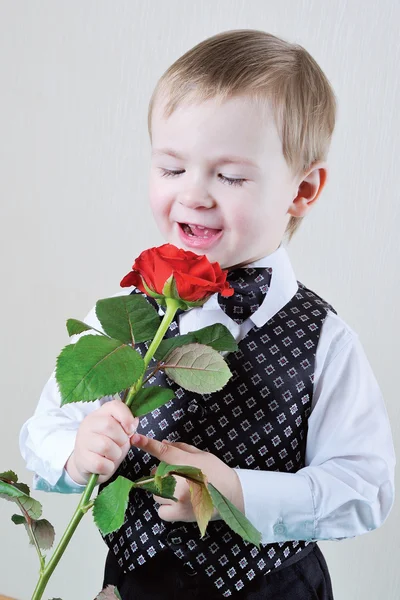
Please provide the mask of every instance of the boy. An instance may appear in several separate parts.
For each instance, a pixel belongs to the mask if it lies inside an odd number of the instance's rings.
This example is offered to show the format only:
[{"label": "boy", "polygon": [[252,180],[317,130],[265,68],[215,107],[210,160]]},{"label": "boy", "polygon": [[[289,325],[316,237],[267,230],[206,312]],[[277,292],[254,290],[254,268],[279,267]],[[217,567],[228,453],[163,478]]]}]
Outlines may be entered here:
[{"label": "boy", "polygon": [[[185,479],[177,477],[177,503],[141,492],[132,493],[122,529],[104,538],[109,549],[103,585],[116,584],[123,599],[203,597],[216,598],[333,599],[332,588],[326,563],[316,540],[351,538],[381,526],[393,505],[395,457],[386,410],[376,380],[356,335],[329,304],[296,280],[282,242],[285,234],[292,235],[319,197],[328,177],[326,158],[335,121],[335,97],[329,83],[314,59],[302,48],[258,30],[235,30],[218,34],[194,47],[171,66],[157,84],[149,106],[149,129],[152,147],[150,202],[157,225],[168,242],[206,256],[230,271],[231,282],[238,292],[244,284],[251,290],[251,309],[243,317],[234,301],[231,306],[215,294],[204,305],[181,314],[171,325],[167,335],[183,334],[217,322],[227,325],[239,344],[239,350],[226,358],[234,375],[222,391],[206,395],[188,393],[168,379],[176,398],[140,420],[141,433],[133,433],[139,422],[119,399],[104,398],[95,402],[61,407],[53,372],[44,389],[34,416],[23,425],[19,444],[28,469],[35,470],[34,488],[56,491],[81,492],[91,473],[99,473],[100,489],[120,475],[136,479],[149,473],[159,460],[201,467],[212,483],[237,506],[262,533],[261,551],[231,532],[216,512],[202,541],[195,523]],[[84,321],[99,327],[93,308]]]}]

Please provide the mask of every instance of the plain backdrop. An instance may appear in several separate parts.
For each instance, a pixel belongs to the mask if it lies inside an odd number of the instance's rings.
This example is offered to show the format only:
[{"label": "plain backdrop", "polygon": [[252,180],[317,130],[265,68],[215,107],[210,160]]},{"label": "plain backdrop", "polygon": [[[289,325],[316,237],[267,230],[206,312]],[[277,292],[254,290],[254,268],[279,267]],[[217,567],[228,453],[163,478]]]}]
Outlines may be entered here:
[{"label": "plain backdrop", "polygon": [[[69,340],[64,322],[71,317],[83,319],[97,300],[119,292],[119,283],[141,250],[164,242],[152,219],[147,200],[147,178],[150,156],[147,128],[147,104],[157,80],[171,63],[199,41],[226,29],[259,28],[305,46],[322,67],[334,87],[339,103],[338,119],[330,154],[331,175],[320,200],[288,247],[297,278],[330,302],[360,337],[384,395],[397,448],[400,430],[399,405],[399,205],[399,121],[400,3],[395,0],[273,0],[156,0],[150,1],[128,0],[0,0],[0,114],[1,382],[0,471],[12,469],[31,486],[33,473],[26,470],[18,445],[20,427],[33,413],[42,389],[54,367],[56,357]],[[399,563],[399,507],[397,503],[382,528],[354,539],[320,543],[330,568],[336,600],[394,600],[400,597]],[[89,514],[80,525],[43,598],[92,600],[101,588],[106,547]],[[39,574],[36,551],[27,543],[25,529],[10,522],[15,506],[0,499],[0,593],[29,600]],[[33,492],[44,507],[44,516],[54,524],[59,539],[76,507],[80,496]]]}]

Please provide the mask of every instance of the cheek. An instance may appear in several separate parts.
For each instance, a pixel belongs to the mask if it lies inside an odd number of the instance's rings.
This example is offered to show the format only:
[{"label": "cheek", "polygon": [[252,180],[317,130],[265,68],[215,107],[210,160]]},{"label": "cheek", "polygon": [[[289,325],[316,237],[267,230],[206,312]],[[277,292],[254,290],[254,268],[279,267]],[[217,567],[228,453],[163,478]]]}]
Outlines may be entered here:
[{"label": "cheek", "polygon": [[229,224],[229,228],[240,232],[240,235],[244,235],[248,232],[252,232],[259,222],[259,216],[258,211],[251,207],[250,203],[243,202],[237,205],[231,206],[229,211],[229,215],[227,220]]},{"label": "cheek", "polygon": [[150,206],[154,216],[156,219],[167,214],[169,210],[170,201],[168,196],[165,191],[164,186],[159,181],[150,180],[149,189],[149,198]]}]

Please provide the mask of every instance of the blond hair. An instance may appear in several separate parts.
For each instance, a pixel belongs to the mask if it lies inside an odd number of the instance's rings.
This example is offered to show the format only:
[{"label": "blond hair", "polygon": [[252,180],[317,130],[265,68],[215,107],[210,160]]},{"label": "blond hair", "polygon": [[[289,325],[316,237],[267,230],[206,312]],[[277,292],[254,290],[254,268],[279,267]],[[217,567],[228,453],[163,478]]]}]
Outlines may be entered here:
[{"label": "blond hair", "polygon": [[[156,99],[161,95],[167,99],[164,116],[168,118],[179,105],[194,100],[198,102],[213,98],[223,100],[239,95],[246,95],[260,104],[270,101],[282,141],[282,151],[288,165],[295,175],[304,173],[317,161],[326,160],[335,123],[336,101],[334,92],[327,78],[315,60],[302,46],[290,43],[262,30],[240,29],[219,33],[197,44],[173,63],[160,78],[150,100],[148,112],[148,129],[151,140],[151,118]],[[291,216],[286,231],[290,240],[302,219]]]}]

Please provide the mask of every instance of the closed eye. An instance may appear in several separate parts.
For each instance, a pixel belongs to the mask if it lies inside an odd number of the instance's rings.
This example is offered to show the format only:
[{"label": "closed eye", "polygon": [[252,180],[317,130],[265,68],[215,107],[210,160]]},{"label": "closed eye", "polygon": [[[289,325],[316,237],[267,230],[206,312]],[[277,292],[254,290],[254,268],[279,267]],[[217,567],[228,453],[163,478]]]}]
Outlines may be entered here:
[{"label": "closed eye", "polygon": [[[223,182],[229,185],[242,186],[246,179],[242,178],[237,178],[237,179],[225,177],[224,175],[220,174],[219,175],[219,176]],[[161,168],[162,173],[161,177],[174,177],[179,175],[185,172],[184,170],[177,171],[173,171]]]}]

